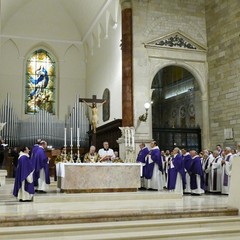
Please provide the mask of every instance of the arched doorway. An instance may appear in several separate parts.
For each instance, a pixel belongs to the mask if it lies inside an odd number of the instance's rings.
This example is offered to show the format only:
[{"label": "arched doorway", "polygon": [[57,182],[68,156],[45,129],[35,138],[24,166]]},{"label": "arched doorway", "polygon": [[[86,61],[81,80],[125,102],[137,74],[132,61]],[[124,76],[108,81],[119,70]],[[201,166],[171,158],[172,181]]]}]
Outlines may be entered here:
[{"label": "arched doorway", "polygon": [[152,82],[152,125],[153,137],[159,144],[160,148],[164,150],[171,149],[175,146],[182,148],[201,150],[201,133],[202,117],[201,92],[197,83],[193,75],[183,67],[171,65],[163,68],[157,72]]}]

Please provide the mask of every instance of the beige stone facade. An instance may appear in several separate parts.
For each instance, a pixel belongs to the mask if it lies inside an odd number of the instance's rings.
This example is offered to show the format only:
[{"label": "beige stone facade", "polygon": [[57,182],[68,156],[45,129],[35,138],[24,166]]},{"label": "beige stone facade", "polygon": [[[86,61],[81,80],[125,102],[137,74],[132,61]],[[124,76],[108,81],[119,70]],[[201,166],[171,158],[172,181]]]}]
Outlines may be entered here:
[{"label": "beige stone facade", "polygon": [[[239,18],[240,14],[240,2],[236,0],[223,1],[212,0],[214,1],[206,1],[206,22],[207,30],[208,52],[208,61],[209,71],[208,75],[209,83],[209,107],[210,125],[211,147],[218,143],[225,145],[232,145],[239,141],[240,141],[240,126],[239,128],[240,120],[240,111],[238,107],[240,100],[239,92],[240,86],[239,78],[240,52],[239,32],[240,20]],[[229,128],[233,130],[233,139],[225,139],[224,134],[224,129],[229,129]]]},{"label": "beige stone facade", "polygon": [[[133,21],[134,43],[134,88],[135,122],[137,130],[136,133],[138,139],[151,138],[151,124],[139,123],[137,116],[139,116],[144,102],[151,100],[151,84],[156,73],[163,68],[171,65],[180,66],[186,69],[194,75],[200,90],[199,95],[198,106],[199,124],[202,129],[202,143],[204,147],[209,146],[208,102],[207,87],[207,75],[208,69],[206,55],[207,43],[205,17],[205,1],[133,1]],[[180,34],[186,40],[194,43],[197,47],[195,50],[178,47],[163,47],[149,48],[145,46],[155,39],[167,38],[171,35]]]},{"label": "beige stone facade", "polygon": [[[134,84],[135,106],[135,116],[136,122],[145,101],[151,100],[151,84],[155,74],[162,68],[166,66],[173,65],[181,66],[189,70],[194,76],[200,88],[199,100],[201,103],[198,107],[198,113],[201,117],[199,124],[202,130],[202,147],[213,149],[218,144],[235,147],[235,143],[240,141],[239,133],[240,133],[239,121],[240,113],[237,107],[240,98],[238,92],[240,85],[238,78],[239,74],[239,51],[240,47],[239,40],[239,1],[235,0],[226,1],[224,0],[220,1],[216,0],[212,1],[174,1],[160,0],[156,1],[133,1],[134,57]],[[178,49],[162,48],[149,50],[143,47],[143,43],[165,36],[176,31],[180,31],[192,40],[197,42],[205,47],[206,51],[189,51],[185,49]],[[138,126],[139,138],[147,137],[152,138],[146,134],[150,132],[151,125],[135,124]],[[226,136],[229,131],[233,134],[233,138]]]}]

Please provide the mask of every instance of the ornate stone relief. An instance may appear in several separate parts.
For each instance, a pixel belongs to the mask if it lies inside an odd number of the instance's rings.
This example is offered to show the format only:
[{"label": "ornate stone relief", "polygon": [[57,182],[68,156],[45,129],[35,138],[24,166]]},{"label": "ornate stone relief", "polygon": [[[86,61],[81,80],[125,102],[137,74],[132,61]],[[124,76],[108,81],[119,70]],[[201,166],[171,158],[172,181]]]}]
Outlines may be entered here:
[{"label": "ornate stone relief", "polygon": [[153,40],[148,42],[144,44],[146,48],[157,48],[161,47],[170,48],[181,49],[200,50],[206,50],[206,47],[205,47],[199,43],[189,37],[185,34],[179,31],[177,31]]},{"label": "ornate stone relief", "polygon": [[154,44],[156,45],[163,46],[174,47],[187,48],[192,49],[196,49],[196,47],[194,45],[187,41],[183,38],[177,35],[173,36],[170,37],[170,38],[163,40],[158,41]]}]

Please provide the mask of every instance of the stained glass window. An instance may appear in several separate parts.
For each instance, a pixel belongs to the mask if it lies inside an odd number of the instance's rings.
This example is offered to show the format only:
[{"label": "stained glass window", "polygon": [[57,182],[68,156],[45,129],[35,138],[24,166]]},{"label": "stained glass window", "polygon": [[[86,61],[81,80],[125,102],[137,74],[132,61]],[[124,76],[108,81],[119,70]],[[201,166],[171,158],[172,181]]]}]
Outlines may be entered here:
[{"label": "stained glass window", "polygon": [[26,66],[26,75],[25,98],[25,114],[34,114],[40,111],[40,110],[44,110],[50,113],[55,114],[55,108],[56,102],[55,104],[56,70],[56,64],[54,60],[47,51],[43,50],[44,49],[40,49],[36,51],[28,58]]}]

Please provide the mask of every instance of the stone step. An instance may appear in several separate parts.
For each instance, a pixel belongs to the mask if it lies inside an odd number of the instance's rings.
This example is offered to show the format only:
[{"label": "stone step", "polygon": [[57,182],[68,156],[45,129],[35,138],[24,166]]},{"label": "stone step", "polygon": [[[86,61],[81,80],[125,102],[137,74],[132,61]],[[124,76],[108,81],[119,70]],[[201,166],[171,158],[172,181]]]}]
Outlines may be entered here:
[{"label": "stone step", "polygon": [[53,195],[39,195],[38,193],[38,196],[35,200],[35,202],[62,202],[66,201],[71,202],[81,201],[79,202],[86,201],[93,201],[91,202],[100,201],[112,201],[133,200],[138,200],[136,201],[145,200],[149,200],[149,199],[153,200],[155,199],[159,201],[169,199],[173,199],[175,200],[182,199],[182,195],[178,193],[169,192],[165,191],[160,192],[154,191],[139,191],[137,192],[130,192],[122,193],[124,192],[104,193],[85,193],[75,194],[73,193],[69,194],[61,193]]},{"label": "stone step", "polygon": [[[167,193],[163,194],[159,192],[138,192],[136,193],[102,193],[66,194],[37,194],[34,198],[34,202],[26,203],[18,203],[15,198],[11,197],[6,201],[0,202],[0,207],[1,205],[4,209],[7,204],[11,212],[5,216],[0,216],[0,226],[42,225],[51,224],[63,224],[101,222],[138,220],[161,219],[198,217],[223,216],[229,216],[238,215],[238,209],[226,206],[215,206],[215,204],[199,207],[190,205],[184,206],[182,199],[174,198],[172,194],[168,195]],[[189,197],[189,202],[194,201],[194,198]],[[19,209],[21,209],[21,214],[18,214]],[[196,200],[201,200],[198,196]],[[28,212],[30,208],[32,211]],[[165,204],[169,204],[169,207]]]},{"label": "stone step", "polygon": [[[10,194],[1,195],[0,210],[6,214],[0,215],[0,227],[11,226],[59,224],[68,224],[81,223],[125,221],[161,219],[198,217],[223,216],[229,216],[238,215],[238,209],[230,207],[225,204],[226,196],[218,197],[222,199],[224,204],[216,204],[216,196],[213,197],[209,196],[206,205],[206,196],[184,196],[179,198],[178,194],[166,192],[158,192],[150,191],[123,193],[91,193],[71,194],[57,193],[53,183],[48,194],[35,194],[34,198],[34,202],[26,203],[20,203]],[[12,182],[8,185],[8,189],[12,189]],[[202,204],[195,204],[195,201]]]},{"label": "stone step", "polygon": [[17,227],[4,227],[0,228],[0,238],[3,239],[53,239],[84,239],[88,240],[107,239],[161,239],[165,238],[170,239],[235,239],[239,239],[240,235],[240,216],[235,217],[219,217],[175,219],[158,220],[138,221],[111,222],[99,223],[70,224],[37,226]]},{"label": "stone step", "polygon": [[42,210],[37,214],[33,210],[30,214],[28,208],[37,209],[38,204],[32,203],[20,203],[17,206],[11,205],[13,209],[16,207],[22,209],[22,215],[12,212],[6,216],[0,216],[0,226],[40,225],[53,224],[59,224],[86,223],[99,222],[122,221],[144,220],[157,219],[184,218],[196,217],[225,216],[234,216],[238,215],[238,209],[229,207],[206,207],[205,209],[193,208],[187,208],[161,209],[160,202],[156,203],[156,200],[150,201],[143,201],[139,202],[126,200],[118,206],[116,201],[113,202],[109,201],[107,205],[104,202],[96,204],[88,203],[75,202],[66,203],[65,206],[61,203],[48,204],[42,204],[42,208],[46,205],[46,210]]},{"label": "stone step", "polygon": [[[64,193],[60,193],[57,187],[56,182],[52,181],[50,185],[50,189],[46,195],[41,195],[36,193],[34,201],[38,203],[51,202],[63,202],[68,201],[66,202],[87,201],[111,201],[118,200],[116,201],[129,200],[134,200],[155,199],[159,200],[174,199],[182,199],[182,195],[178,193],[170,192],[166,191],[146,191],[142,190],[137,192],[123,192],[101,193],[79,193],[81,194],[72,193],[68,194]],[[8,200],[12,201],[12,193],[13,189],[14,179],[7,179],[7,184],[0,189],[0,196],[4,196],[4,200]]]}]

